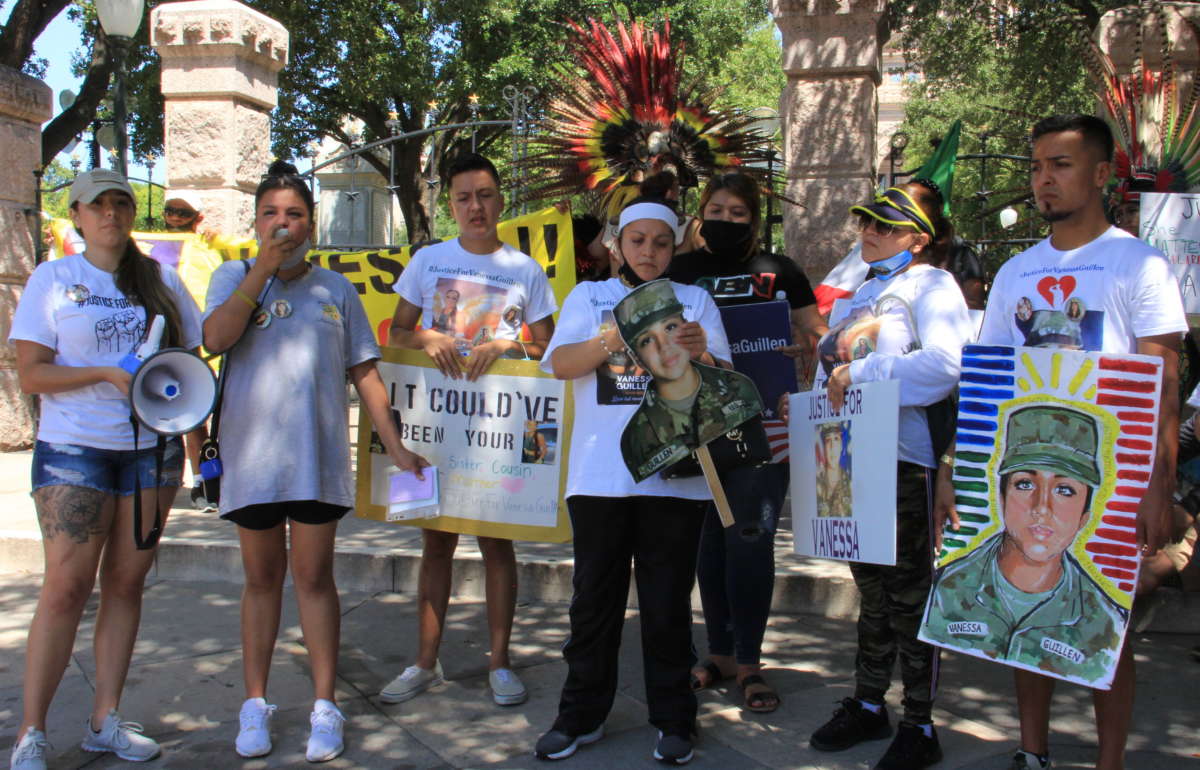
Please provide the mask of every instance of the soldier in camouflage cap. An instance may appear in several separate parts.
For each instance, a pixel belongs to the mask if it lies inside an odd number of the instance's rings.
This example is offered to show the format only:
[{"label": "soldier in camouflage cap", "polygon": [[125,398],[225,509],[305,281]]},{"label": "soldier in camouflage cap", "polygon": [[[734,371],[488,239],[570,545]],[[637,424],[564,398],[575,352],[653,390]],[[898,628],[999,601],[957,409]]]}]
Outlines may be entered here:
[{"label": "soldier in camouflage cap", "polygon": [[687,350],[678,344],[675,337],[677,329],[684,324],[682,308],[668,280],[658,280],[641,285],[614,307],[614,316],[619,332],[636,359],[655,378],[647,388],[642,403],[629,421],[621,437],[622,456],[633,478],[638,482],[688,456],[695,449],[706,444],[759,414],[763,408],[757,389],[749,378],[736,372],[693,363]]},{"label": "soldier in camouflage cap", "polygon": [[817,516],[821,518],[849,518],[853,514],[851,479],[849,469],[841,466],[844,443],[847,437],[843,429],[848,428],[849,422],[837,421],[820,425],[818,440],[823,462],[818,466],[816,476]]},{"label": "soldier in camouflage cap", "polygon": [[1069,550],[1089,519],[1093,496],[1102,479],[1099,462],[1100,434],[1095,418],[1082,412],[1057,405],[1036,405],[1012,412],[1007,420],[1004,455],[998,470],[999,500],[1005,528],[964,557],[938,570],[924,625],[925,639],[976,654],[1091,683],[1099,680],[1114,662],[1126,612],[1098,586]]}]

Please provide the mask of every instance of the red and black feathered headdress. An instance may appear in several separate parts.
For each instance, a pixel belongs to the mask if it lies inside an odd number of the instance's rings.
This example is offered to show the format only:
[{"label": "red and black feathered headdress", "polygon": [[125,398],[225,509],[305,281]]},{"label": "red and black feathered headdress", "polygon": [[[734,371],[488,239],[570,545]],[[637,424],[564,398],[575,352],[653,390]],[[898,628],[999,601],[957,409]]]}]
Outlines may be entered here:
[{"label": "red and black feathered headdress", "polygon": [[[1136,198],[1144,191],[1169,192],[1189,191],[1200,185],[1200,117],[1197,113],[1200,102],[1200,77],[1194,77],[1186,95],[1180,93],[1163,6],[1156,0],[1141,0],[1136,12],[1136,29],[1131,73],[1120,77],[1112,60],[1089,35],[1086,45],[1091,73],[1096,83],[1116,140],[1115,166],[1117,202]],[[1143,45],[1147,20],[1154,25],[1159,36],[1161,64],[1156,69],[1149,66]],[[1191,20],[1183,18],[1196,37],[1200,42],[1200,30]]]},{"label": "red and black feathered headdress", "polygon": [[523,164],[532,176],[524,197],[531,200],[566,196],[588,191],[598,192],[607,200],[610,213],[636,194],[639,181],[663,170],[672,170],[683,186],[693,186],[715,173],[737,169],[758,177],[767,193],[772,189],[766,166],[771,153],[771,138],[757,130],[756,117],[713,106],[719,91],[704,93],[681,83],[680,48],[671,46],[669,21],[658,31],[648,31],[639,23],[616,22],[616,36],[600,22],[589,18],[586,27],[569,20],[568,59],[583,69],[583,75],[564,67],[560,70],[562,86],[552,100],[531,154]]}]

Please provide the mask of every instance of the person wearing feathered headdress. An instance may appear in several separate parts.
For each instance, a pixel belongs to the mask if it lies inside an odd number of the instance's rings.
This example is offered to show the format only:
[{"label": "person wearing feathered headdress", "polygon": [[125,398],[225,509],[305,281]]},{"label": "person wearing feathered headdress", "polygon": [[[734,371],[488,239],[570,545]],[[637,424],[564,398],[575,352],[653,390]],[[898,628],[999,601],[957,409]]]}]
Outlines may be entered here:
[{"label": "person wearing feathered headdress", "polygon": [[552,98],[533,152],[521,164],[531,176],[523,197],[530,201],[592,192],[601,195],[604,221],[615,220],[623,206],[642,193],[638,186],[661,171],[672,171],[683,188],[693,187],[722,169],[740,168],[756,176],[768,190],[778,173],[766,171],[772,151],[770,138],[755,129],[755,116],[713,106],[720,90],[701,91],[694,83],[682,83],[682,45],[671,43],[669,22],[659,31],[650,31],[641,24],[616,22],[615,32],[592,18],[583,25],[569,20],[568,58],[583,70],[564,68],[560,73],[561,90]]}]

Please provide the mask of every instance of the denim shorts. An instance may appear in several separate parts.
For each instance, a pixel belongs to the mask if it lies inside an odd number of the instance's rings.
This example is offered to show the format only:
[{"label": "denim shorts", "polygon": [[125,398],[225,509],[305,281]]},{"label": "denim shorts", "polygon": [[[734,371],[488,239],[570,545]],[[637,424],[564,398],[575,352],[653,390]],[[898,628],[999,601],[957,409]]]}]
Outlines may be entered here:
[{"label": "denim shorts", "polygon": [[175,437],[166,440],[161,478],[156,478],[155,447],[138,450],[111,450],[71,444],[35,442],[32,467],[32,489],[36,490],[46,486],[63,485],[89,488],[120,497],[134,495],[135,481],[139,476],[142,489],[158,487],[177,487],[181,484],[183,465],[183,450],[181,438]]}]

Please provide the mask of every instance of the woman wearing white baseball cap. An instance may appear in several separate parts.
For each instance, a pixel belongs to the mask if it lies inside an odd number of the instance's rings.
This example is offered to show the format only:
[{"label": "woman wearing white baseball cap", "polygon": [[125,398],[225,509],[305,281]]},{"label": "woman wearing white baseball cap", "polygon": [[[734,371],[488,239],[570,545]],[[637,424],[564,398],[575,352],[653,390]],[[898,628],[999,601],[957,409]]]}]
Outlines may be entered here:
[{"label": "woman wearing white baseball cap", "polygon": [[121,719],[117,711],[139,624],[144,580],[156,550],[138,550],[134,539],[133,494],[140,483],[143,507],[169,509],[181,479],[183,452],[179,438],[167,440],[160,474],[156,473],[155,438],[144,433],[136,446],[127,398],[132,375],[118,363],[141,343],[150,320],[159,315],[166,322],[161,346],[198,349],[201,339],[199,312],[176,272],[141,253],[131,237],[136,205],[128,180],[114,171],[99,169],[79,174],[69,192],[70,217],[85,243],[85,251],[39,265],[30,277],[13,319],[9,340],[16,347],[18,375],[23,392],[41,394],[41,416],[32,464],[32,492],[40,525],[46,566],[41,592],[27,641],[22,716],[10,766],[15,770],[41,770],[46,767],[46,717],[52,697],[69,662],[79,621],[99,571],[101,599],[95,625],[96,688],[82,743],[84,751],[113,752],[127,761],[146,761],[160,754],[158,743],[141,733],[141,726]]}]

